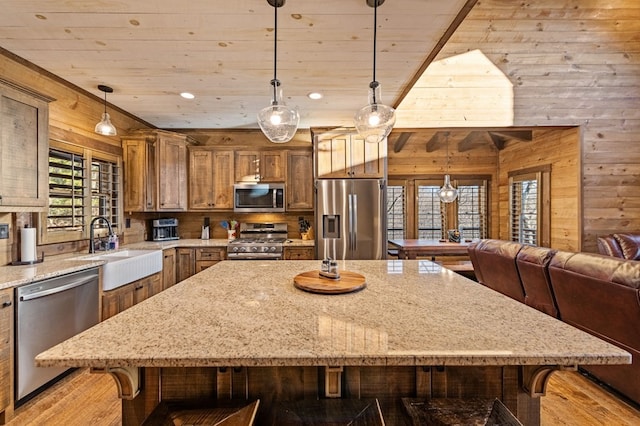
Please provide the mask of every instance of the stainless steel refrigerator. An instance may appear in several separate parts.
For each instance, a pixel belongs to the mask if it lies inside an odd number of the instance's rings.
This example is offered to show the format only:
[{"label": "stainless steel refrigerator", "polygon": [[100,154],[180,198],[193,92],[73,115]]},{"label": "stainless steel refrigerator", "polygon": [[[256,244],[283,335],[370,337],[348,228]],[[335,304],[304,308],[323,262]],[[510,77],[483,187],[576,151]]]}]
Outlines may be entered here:
[{"label": "stainless steel refrigerator", "polygon": [[382,179],[319,179],[315,181],[316,189],[315,211],[316,259],[323,259],[329,257],[333,259],[381,259],[386,258],[387,237],[386,232],[386,181]]}]

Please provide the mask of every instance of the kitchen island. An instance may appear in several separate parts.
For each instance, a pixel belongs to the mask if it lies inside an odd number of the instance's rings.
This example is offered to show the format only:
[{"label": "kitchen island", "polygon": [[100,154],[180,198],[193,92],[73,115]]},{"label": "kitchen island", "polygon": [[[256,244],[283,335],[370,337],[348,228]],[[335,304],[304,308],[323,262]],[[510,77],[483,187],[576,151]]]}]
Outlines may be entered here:
[{"label": "kitchen island", "polygon": [[364,275],[367,286],[360,291],[337,295],[314,294],[294,288],[293,279],[299,273],[319,269],[320,261],[223,261],[165,291],[37,356],[38,366],[90,367],[95,372],[111,373],[118,381],[123,403],[123,425],[141,424],[161,400],[196,399],[260,399],[257,424],[273,424],[280,404],[290,401],[329,399],[378,399],[387,424],[401,424],[405,421],[400,398],[498,398],[525,424],[539,424],[539,397],[544,394],[547,379],[554,370],[589,364],[630,364],[631,354],[441,267],[431,261],[413,260],[339,261],[339,268]]}]

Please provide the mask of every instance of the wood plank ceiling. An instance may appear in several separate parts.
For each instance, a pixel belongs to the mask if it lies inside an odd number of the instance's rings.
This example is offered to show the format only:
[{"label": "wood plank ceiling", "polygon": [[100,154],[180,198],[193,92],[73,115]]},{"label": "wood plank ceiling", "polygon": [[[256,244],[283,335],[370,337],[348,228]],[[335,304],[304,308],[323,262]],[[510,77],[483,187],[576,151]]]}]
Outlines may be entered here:
[{"label": "wood plank ceiling", "polygon": [[[97,84],[107,84],[115,90],[107,96],[109,102],[160,128],[256,128],[256,112],[270,104],[269,83],[273,75],[274,10],[266,0],[237,0],[229,1],[193,0],[184,2],[124,0],[105,2],[101,0],[71,1],[27,0],[5,0],[0,18],[0,36],[3,48],[102,98]],[[372,80],[373,40],[373,10],[365,0],[291,0],[278,10],[278,72],[288,104],[299,108],[302,128],[321,126],[351,126],[354,112],[366,104],[368,84]],[[376,79],[382,83],[384,103],[397,106],[477,0],[389,0],[378,7]],[[310,100],[306,94],[317,90],[325,95],[320,101]],[[190,102],[178,96],[184,90],[196,95]]]}]

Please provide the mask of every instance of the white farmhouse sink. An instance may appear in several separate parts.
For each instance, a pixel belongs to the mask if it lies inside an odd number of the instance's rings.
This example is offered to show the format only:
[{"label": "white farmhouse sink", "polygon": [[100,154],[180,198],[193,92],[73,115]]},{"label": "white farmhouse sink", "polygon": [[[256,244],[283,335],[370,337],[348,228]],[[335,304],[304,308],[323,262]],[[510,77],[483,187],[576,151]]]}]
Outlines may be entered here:
[{"label": "white farmhouse sink", "polygon": [[75,260],[101,260],[105,262],[102,266],[103,276],[103,290],[108,291],[158,272],[162,271],[162,265],[163,261],[162,250],[130,250],[124,249],[124,250],[99,253],[73,258]]}]

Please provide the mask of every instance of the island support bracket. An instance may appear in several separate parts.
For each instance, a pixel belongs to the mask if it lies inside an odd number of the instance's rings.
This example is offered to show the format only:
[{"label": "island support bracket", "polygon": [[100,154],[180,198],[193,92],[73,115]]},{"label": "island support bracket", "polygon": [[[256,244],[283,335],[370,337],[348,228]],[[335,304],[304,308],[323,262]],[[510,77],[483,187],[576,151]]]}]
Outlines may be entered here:
[{"label": "island support bracket", "polygon": [[132,400],[140,393],[140,369],[135,367],[106,367],[104,368],[91,368],[91,373],[106,373],[111,375],[115,379],[118,390],[118,395],[119,399]]},{"label": "island support bracket", "polygon": [[549,379],[555,371],[577,371],[577,366],[528,366],[521,366],[522,376],[522,386],[525,392],[532,398],[542,397],[546,395],[546,390]]}]

